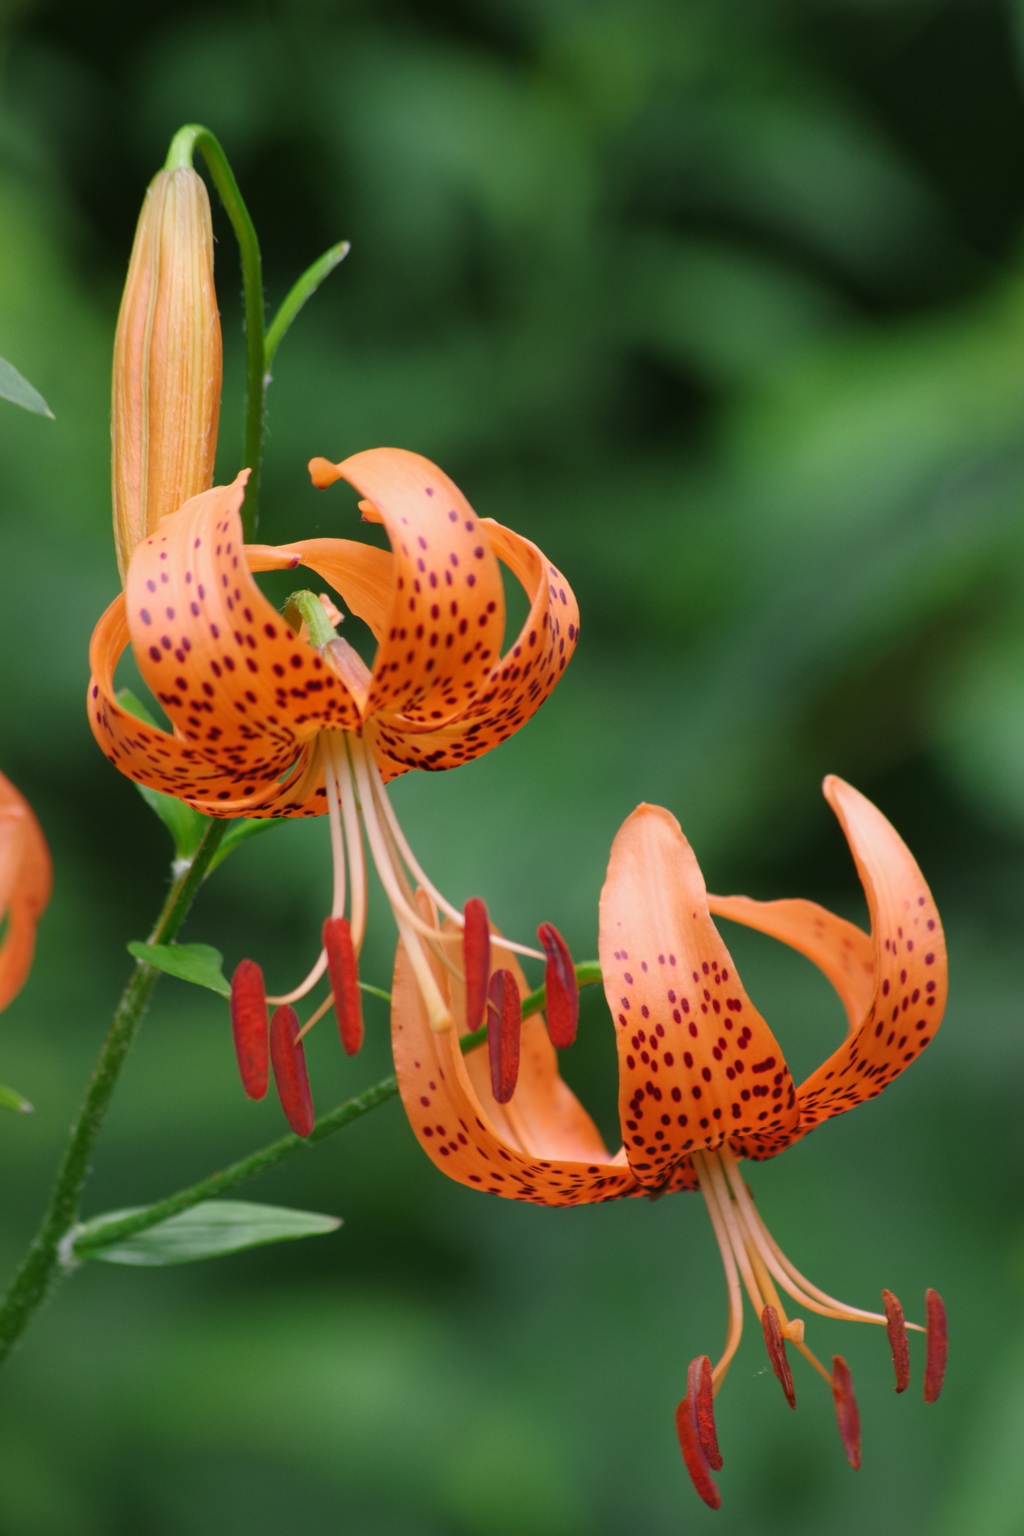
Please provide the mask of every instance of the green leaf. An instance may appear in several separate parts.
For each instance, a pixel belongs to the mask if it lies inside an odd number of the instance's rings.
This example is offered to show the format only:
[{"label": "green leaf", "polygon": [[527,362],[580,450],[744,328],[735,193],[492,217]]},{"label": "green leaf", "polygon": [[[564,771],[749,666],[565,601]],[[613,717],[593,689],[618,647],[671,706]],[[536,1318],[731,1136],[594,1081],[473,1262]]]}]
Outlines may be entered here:
[{"label": "green leaf", "polygon": [[341,1226],[341,1218],[303,1211],[240,1201],[215,1200],[203,1202],[145,1230],[119,1240],[115,1236],[108,1246],[101,1243],[103,1230],[146,1208],[135,1208],[107,1213],[79,1227],[73,1248],[77,1256],[108,1262],[141,1266],[160,1266],[201,1260],[265,1244],[332,1232]]},{"label": "green leaf", "polygon": [[336,268],[349,252],[349,242],[342,241],[330,248],[300,276],[286,297],[266,333],[264,344],[264,367],[269,372],[278,346],[300,310],[329,274]]},{"label": "green leaf", "polygon": [[22,1113],[33,1113],[34,1106],[18,1092],[4,1085],[0,1085],[0,1108]]},{"label": "green leaf", "polygon": [[6,359],[0,358],[0,397],[21,406],[31,412],[54,419],[53,414],[45,400],[23,376]]},{"label": "green leaf", "polygon": [[221,953],[211,946],[200,943],[161,945],[132,940],[126,947],[135,958],[182,980],[205,987],[226,997],[230,996],[230,987],[222,972],[223,959]]}]

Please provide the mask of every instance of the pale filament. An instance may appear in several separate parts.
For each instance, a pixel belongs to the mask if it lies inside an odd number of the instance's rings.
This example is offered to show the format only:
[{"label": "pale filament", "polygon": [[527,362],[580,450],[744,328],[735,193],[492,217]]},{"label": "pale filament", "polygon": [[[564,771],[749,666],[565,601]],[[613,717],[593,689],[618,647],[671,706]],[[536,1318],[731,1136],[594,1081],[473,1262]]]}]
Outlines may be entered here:
[{"label": "pale filament", "polygon": [[720,1250],[726,1277],[729,1305],[729,1322],[724,1352],[712,1370],[712,1388],[716,1395],[722,1384],[741,1340],[743,1325],[742,1291],[735,1260],[716,1197],[707,1174],[702,1154],[694,1153],[692,1159]]},{"label": "pale filament", "polygon": [[[421,868],[406,839],[387,793],[377,765],[371,754],[367,754],[368,766],[377,804],[404,863],[417,882],[432,898],[438,907],[448,915],[461,929],[464,922],[463,915],[435,887]],[[546,955],[534,948],[514,941],[502,939],[502,948],[540,960],[546,960]]]},{"label": "pale filament", "polygon": [[[343,837],[339,805],[338,787],[329,748],[323,755],[323,763],[327,798],[333,868],[332,918],[343,915],[345,902],[345,867]],[[326,949],[321,948],[318,958],[305,979],[290,993],[266,997],[269,1004],[279,1006],[293,1003],[307,994],[322,977],[327,967]],[[353,879],[353,896],[355,893],[355,879]]]},{"label": "pale filament", "polygon": [[365,934],[367,905],[366,866],[356,798],[344,735],[338,738],[332,732],[328,737],[328,755],[332,756],[335,773],[340,788],[341,802],[348,852],[351,889],[351,928],[354,951],[359,956]]}]

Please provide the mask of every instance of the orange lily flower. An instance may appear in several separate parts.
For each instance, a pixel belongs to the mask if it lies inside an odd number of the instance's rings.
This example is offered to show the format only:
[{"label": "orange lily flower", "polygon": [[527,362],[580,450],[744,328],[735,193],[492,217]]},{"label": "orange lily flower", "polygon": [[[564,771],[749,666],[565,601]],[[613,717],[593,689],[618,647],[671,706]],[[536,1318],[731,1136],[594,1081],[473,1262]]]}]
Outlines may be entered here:
[{"label": "orange lily flower", "polygon": [[[823,786],[850,845],[870,906],[871,934],[809,901],[709,897],[692,850],[673,815],[659,807],[641,804],[615,837],[600,907],[600,957],[606,995],[616,1027],[623,1147],[610,1157],[592,1121],[558,1075],[556,1056],[538,1016],[523,1022],[519,1084],[509,1102],[497,1102],[481,1049],[462,1057],[456,1038],[433,1034],[401,945],[394,975],[393,1048],[402,1100],[419,1143],[443,1173],[470,1187],[550,1206],[701,1189],[726,1267],[730,1319],[725,1349],[714,1369],[706,1355],[694,1359],[676,1419],[681,1448],[698,1493],[714,1508],[721,1501],[710,1471],[721,1466],[712,1405],[741,1339],[744,1287],[764,1330],[769,1357],[792,1407],[796,1401],[785,1345],[791,1342],[830,1384],[848,1460],[860,1466],[859,1420],[848,1366],[837,1355],[829,1372],[805,1345],[803,1319],[787,1316],[780,1291],[810,1312],[887,1327],[900,1392],[909,1382],[908,1326],[896,1297],[883,1291],[884,1314],[853,1307],[824,1293],[796,1270],[767,1230],[739,1168],[740,1159],[770,1159],[821,1122],[879,1094],[932,1040],[946,1004],[947,972],[944,939],[934,901],[912,856],[886,818],[856,790],[833,776]],[[850,1020],[848,1037],[798,1089],[777,1041],[745,991],[710,913],[766,931],[818,964],[838,992]],[[938,1397],[945,1364],[945,1314],[936,1292],[927,1292],[926,1401]],[[462,1001],[458,980],[441,978],[457,1021]],[[515,966],[493,939],[494,964]]]},{"label": "orange lily flower", "polygon": [[[98,742],[119,771],[215,817],[329,816],[334,865],[333,902],[320,957],[300,986],[269,1001],[290,1008],[329,968],[345,1049],[356,1049],[363,1032],[353,975],[366,921],[366,882],[360,819],[435,1029],[447,1028],[451,1019],[424,948],[444,943],[413,907],[411,881],[425,886],[460,929],[464,918],[427,880],[410,849],[385,792],[385,783],[412,768],[437,771],[472,760],[512,734],[542,705],[570,659],[578,636],[578,610],[569,584],[533,543],[490,519],[480,519],[450,478],[426,459],[404,450],[378,448],[335,465],[315,458],[309,470],[321,489],[342,477],[360,491],[364,519],[384,524],[392,551],[345,539],[317,538],[278,547],[244,545],[240,513],[247,471],[231,485],[203,493],[166,518],[134,549],[124,591],[95,626],[91,649],[89,720]],[[251,573],[301,565],[319,573],[378,640],[372,668],[334,630],[339,617],[332,601],[307,594],[298,634],[262,594]],[[174,726],[173,734],[145,725],[116,702],[114,670],[129,639],[144,678]],[[530,612],[513,646],[501,656],[506,609],[499,561],[511,570],[529,595]],[[235,1035],[261,1030],[262,985],[249,967]],[[257,1098],[266,1088],[265,1043],[245,1086]]]},{"label": "orange lily flower", "polygon": [[0,1010],[5,1009],[23,985],[32,963],[37,925],[48,903],[52,887],[52,869],[49,851],[35,815],[25,799],[4,775],[0,774],[0,924],[4,925],[0,942]]}]

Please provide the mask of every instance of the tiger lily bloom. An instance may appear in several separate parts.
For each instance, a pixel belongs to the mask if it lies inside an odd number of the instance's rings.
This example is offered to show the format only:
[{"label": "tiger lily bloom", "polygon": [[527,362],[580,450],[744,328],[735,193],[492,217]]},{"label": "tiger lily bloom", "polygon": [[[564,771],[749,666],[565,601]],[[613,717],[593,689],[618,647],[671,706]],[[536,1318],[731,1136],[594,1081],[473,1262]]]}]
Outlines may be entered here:
[{"label": "tiger lily bloom", "polygon": [[[569,661],[578,638],[578,610],[569,584],[533,543],[490,519],[480,519],[450,478],[426,459],[401,449],[379,449],[358,454],[337,465],[314,459],[309,469],[318,488],[344,478],[360,492],[363,519],[384,524],[391,551],[348,539],[316,538],[277,547],[244,544],[240,516],[246,471],[233,484],[195,496],[135,547],[124,590],[98,622],[92,639],[89,717],[94,734],[113,765],[137,782],[176,796],[205,814],[226,817],[328,816],[334,865],[333,899],[318,960],[299,987],[267,1001],[289,1008],[329,970],[335,1004],[346,1049],[357,1049],[362,1030],[354,972],[366,923],[366,879],[360,819],[434,1029],[446,1029],[452,1020],[426,952],[450,944],[415,909],[410,881],[426,888],[460,931],[465,919],[428,881],[408,845],[385,791],[386,783],[413,768],[437,771],[471,761],[511,735],[542,705]],[[371,668],[334,628],[340,617],[331,599],[296,593],[282,616],[263,595],[251,574],[303,565],[321,575],[378,641]],[[144,679],[172,722],[173,734],[145,724],[119,705],[114,689],[114,669],[129,640]],[[502,657],[505,606],[500,561],[525,588],[531,606],[521,632]],[[262,987],[250,970],[244,979],[244,1004],[235,1013],[236,1038],[266,1031]],[[265,1042],[245,1082],[256,1097],[266,1088]]]},{"label": "tiger lily bloom", "polygon": [[4,775],[0,774],[0,935],[0,1010],[6,1008],[24,984],[32,964],[37,925],[48,903],[52,887],[52,869],[48,848],[37,820],[26,800]]},{"label": "tiger lily bloom", "polygon": [[[600,962],[617,1041],[623,1147],[610,1157],[592,1121],[558,1074],[556,1056],[538,1015],[523,1023],[518,1087],[508,1102],[497,1102],[482,1049],[462,1057],[456,1037],[432,1033],[407,955],[399,948],[394,980],[392,1034],[399,1087],[414,1133],[437,1167],[460,1183],[506,1197],[554,1206],[701,1189],[722,1254],[730,1305],[725,1348],[715,1367],[705,1355],[693,1360],[675,1419],[681,1447],[697,1491],[712,1508],[721,1501],[710,1471],[721,1467],[712,1404],[741,1340],[744,1288],[761,1323],[771,1363],[792,1407],[796,1398],[785,1346],[791,1343],[829,1383],[850,1465],[860,1464],[859,1419],[849,1369],[840,1355],[827,1370],[804,1342],[804,1320],[787,1314],[782,1292],[802,1310],[887,1328],[899,1393],[910,1381],[907,1328],[898,1299],[885,1290],[883,1314],[848,1305],[816,1287],[795,1268],[766,1228],[740,1170],[740,1161],[772,1158],[820,1123],[878,1095],[930,1043],[940,1022],[946,999],[946,956],[942,930],[931,894],[909,851],[882,813],[847,783],[830,776],[823,789],[844,830],[869,902],[871,934],[809,901],[708,897],[698,864],[673,815],[657,806],[640,805],[615,837],[600,907]],[[798,1089],[777,1042],[743,988],[711,913],[754,927],[794,947],[818,965],[837,991],[850,1021],[846,1039]],[[938,1397],[945,1365],[946,1325],[941,1299],[928,1291],[926,1401]],[[459,981],[439,976],[461,1031]],[[493,965],[516,968],[492,937]]]}]

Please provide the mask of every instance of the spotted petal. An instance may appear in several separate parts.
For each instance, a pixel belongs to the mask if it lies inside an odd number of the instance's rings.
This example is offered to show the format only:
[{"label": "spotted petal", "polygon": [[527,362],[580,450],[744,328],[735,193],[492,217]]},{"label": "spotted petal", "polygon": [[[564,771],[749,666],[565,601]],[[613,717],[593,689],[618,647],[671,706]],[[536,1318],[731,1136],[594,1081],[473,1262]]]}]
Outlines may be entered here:
[{"label": "spotted petal", "polygon": [[799,1118],[793,1083],[779,1045],[745,992],[731,958],[709,915],[704,881],[694,855],[675,818],[660,806],[640,805],[616,835],[601,899],[599,950],[606,995],[616,1026],[620,1079],[619,1112],[630,1166],[642,1184],[657,1185],[693,1148],[714,1150],[727,1141],[740,1156],[769,1157],[789,1143]]},{"label": "spotted petal", "polygon": [[415,737],[402,735],[386,724],[371,728],[376,755],[386,780],[410,768],[447,769],[478,757],[512,735],[540,708],[555,686],[572,655],[579,637],[579,610],[570,584],[533,543],[490,519],[481,520],[496,556],[511,570],[526,591],[531,607],[517,639],[502,658],[496,662],[481,692],[457,719],[444,728]]},{"label": "spotted petal", "polygon": [[890,823],[870,801],[838,777],[829,776],[823,790],[845,831],[869,905],[874,959],[873,999],[857,1029],[800,1087],[801,1135],[818,1123],[874,1097],[925,1049],[941,1022],[947,996],[947,962],[943,930],[931,893],[912,855]]},{"label": "spotted petal", "polygon": [[23,985],[32,963],[37,924],[49,900],[52,886],[52,867],[46,843],[38,823],[28,803],[6,777],[0,774],[0,920],[4,921],[3,937],[0,943],[0,1010],[6,1007]]},{"label": "spotted petal", "polygon": [[761,931],[800,951],[825,974],[842,1000],[851,1031],[859,1026],[873,998],[875,969],[873,940],[862,929],[813,902],[798,898],[761,902],[743,896],[721,897],[708,895],[710,913]]},{"label": "spotted petal", "polygon": [[390,613],[375,658],[367,711],[401,732],[432,731],[459,717],[484,686],[499,652],[505,624],[504,593],[499,567],[486,529],[456,485],[434,464],[417,454],[398,449],[376,449],[357,454],[334,466],[325,460],[312,460],[314,483],[323,488],[339,477],[348,480],[370,503],[364,514],[385,524],[393,555]]},{"label": "spotted petal", "polygon": [[[492,1095],[485,1046],[463,1058],[456,1029],[440,1034],[431,1029],[404,946],[398,945],[392,991],[392,1046],[400,1091],[412,1129],[425,1152],[444,1174],[469,1187],[542,1205],[572,1205],[643,1193],[624,1161],[610,1158],[592,1121],[558,1074],[557,1061],[540,1014],[523,1022],[519,1081],[511,1103],[500,1106]],[[462,1033],[465,1025],[464,996],[445,971],[436,974]],[[492,969],[511,969],[524,991],[523,975],[511,954],[492,941]]]}]

